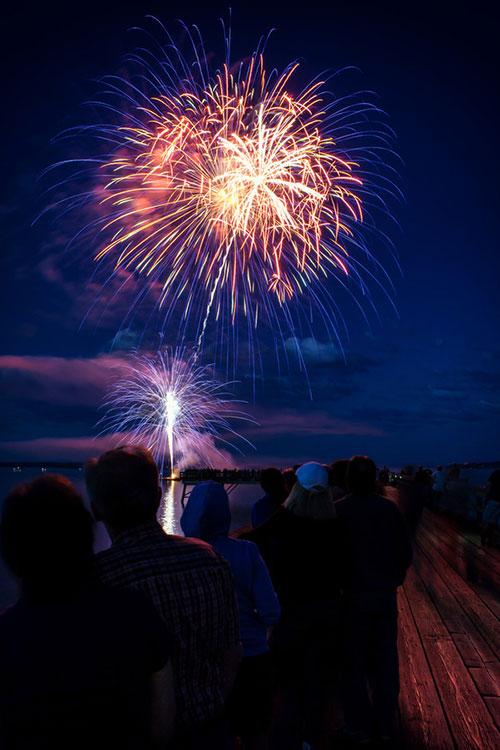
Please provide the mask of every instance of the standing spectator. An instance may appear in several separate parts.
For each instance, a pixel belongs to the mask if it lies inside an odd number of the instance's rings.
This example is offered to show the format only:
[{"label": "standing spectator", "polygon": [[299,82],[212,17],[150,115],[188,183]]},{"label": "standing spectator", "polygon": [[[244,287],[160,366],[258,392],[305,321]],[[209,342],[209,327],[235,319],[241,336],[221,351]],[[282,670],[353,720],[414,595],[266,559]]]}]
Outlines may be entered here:
[{"label": "standing spectator", "polygon": [[390,478],[390,472],[388,467],[384,465],[382,469],[380,469],[379,474],[379,482],[382,488],[389,484]]},{"label": "standing spectator", "polygon": [[288,497],[294,486],[296,482],[296,474],[294,468],[288,468],[283,470],[282,474],[284,485],[285,493],[285,497]]},{"label": "standing spectator", "polygon": [[489,477],[486,495],[486,503],[483,511],[481,540],[484,545],[492,544],[496,536],[500,530],[500,469],[496,469]]},{"label": "standing spectator", "polygon": [[405,517],[408,525],[412,533],[416,531],[422,515],[423,509],[427,504],[431,495],[432,485],[432,477],[430,471],[420,465],[414,475],[413,482],[409,489],[409,494],[411,498],[411,502],[405,507]]},{"label": "standing spectator", "polygon": [[209,750],[224,750],[228,740],[223,716],[225,700],[232,687],[240,657],[238,617],[232,576],[228,564],[206,543],[166,534],[156,520],[161,494],[157,467],[149,451],[135,447],[121,447],[91,461],[86,468],[86,480],[96,517],[103,520],[112,540],[111,548],[97,555],[97,567],[102,580],[112,587],[141,591],[149,598],[161,616],[173,638],[173,663],[178,712],[176,747]]},{"label": "standing spectator", "polygon": [[282,607],[282,617],[273,634],[272,647],[278,670],[279,693],[278,710],[273,731],[273,747],[277,750],[299,750],[304,740],[317,744],[325,729],[327,699],[333,688],[339,607],[339,587],[340,541],[338,537],[335,509],[326,467],[310,461],[297,469],[297,482],[282,508],[265,523],[246,536],[256,541],[267,564]]},{"label": "standing spectator", "polygon": [[47,475],[14,489],[5,499],[1,522],[1,552],[6,562],[21,583],[21,600],[0,617],[0,746],[6,750],[60,750],[67,748],[115,747],[138,750],[151,747],[165,748],[173,729],[174,699],[169,637],[160,619],[149,604],[138,594],[106,590],[94,577],[92,559],[93,531],[92,519],[71,482],[63,477]]},{"label": "standing spectator", "polygon": [[230,565],[235,581],[240,620],[240,630],[243,649],[243,657],[234,689],[229,702],[229,716],[232,722],[234,734],[241,738],[243,750],[263,750],[268,747],[267,737],[272,716],[273,702],[273,689],[272,668],[267,639],[267,629],[279,620],[280,606],[268,572],[256,545],[251,542],[228,537],[231,519],[227,493],[222,484],[210,481],[196,485],[190,495],[180,523],[186,536],[198,538],[210,543],[218,553],[226,559]]},{"label": "standing spectator", "polygon": [[432,474],[432,504],[439,507],[443,494],[445,490],[446,476],[446,472],[444,471],[443,466],[437,466],[436,470]]},{"label": "standing spectator", "polygon": [[334,500],[340,499],[342,497],[347,493],[346,482],[346,475],[349,462],[347,459],[341,459],[332,463],[329,469],[329,482],[332,489],[332,496]]},{"label": "standing spectator", "polygon": [[370,458],[359,456],[350,459],[347,475],[347,483],[350,494],[336,504],[345,545],[345,565],[343,569],[344,609],[344,630],[343,643],[345,656],[343,689],[346,736],[354,744],[368,743],[374,730],[382,742],[391,741],[399,693],[399,673],[397,643],[397,588],[402,584],[412,556],[411,544],[404,520],[397,507],[389,500],[376,494],[376,466]]},{"label": "standing spectator", "polygon": [[265,495],[254,504],[251,513],[251,523],[254,528],[261,525],[277,511],[281,506],[286,498],[285,486],[282,473],[276,468],[269,468],[262,470],[260,478],[260,483]]}]

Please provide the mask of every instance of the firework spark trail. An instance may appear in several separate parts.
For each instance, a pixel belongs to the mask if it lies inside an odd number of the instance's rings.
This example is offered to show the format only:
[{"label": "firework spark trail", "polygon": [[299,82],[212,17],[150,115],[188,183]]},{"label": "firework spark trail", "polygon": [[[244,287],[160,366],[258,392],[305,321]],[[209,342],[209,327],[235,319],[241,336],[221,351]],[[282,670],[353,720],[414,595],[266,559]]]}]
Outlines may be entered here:
[{"label": "firework spark trail", "polygon": [[226,249],[225,257],[223,263],[220,264],[218,273],[214,282],[207,305],[202,323],[200,332],[196,343],[194,356],[196,361],[199,355],[206,330],[216,292],[218,288],[223,269],[229,253],[230,248],[229,244]]},{"label": "firework spark trail", "polygon": [[[232,399],[228,391],[232,383],[221,383],[213,378],[210,366],[198,366],[192,354],[188,356],[184,351],[166,351],[155,356],[137,355],[131,358],[127,372],[112,387],[105,403],[106,413],[100,423],[105,433],[127,434],[131,443],[144,445],[152,451],[162,472],[168,460],[172,476],[176,461],[180,456],[180,444],[189,442],[190,451],[195,454],[198,446],[200,456],[206,455],[207,436],[215,441],[237,449],[234,441],[243,440],[248,446],[252,446],[231,427],[234,420],[254,422],[249,416],[236,408],[240,402]],[[232,439],[228,442],[228,433]]]},{"label": "firework spark trail", "polygon": [[163,415],[168,444],[171,473],[173,473],[174,467],[174,435],[176,431],[176,427],[177,419],[181,406],[178,401],[175,390],[167,390],[163,398],[163,406],[164,410]]},{"label": "firework spark trail", "polygon": [[[166,31],[168,44],[130,56],[139,73],[136,79],[106,78],[107,96],[100,104],[111,117],[109,123],[84,130],[111,144],[110,153],[90,161],[89,175],[96,181],[95,163],[100,163],[95,190],[73,196],[74,207],[98,195],[103,215],[86,229],[97,232],[99,247],[94,259],[112,269],[110,279],[121,270],[160,288],[159,301],[166,326],[182,315],[183,336],[191,319],[197,334],[189,336],[198,357],[211,318],[237,329],[240,316],[247,319],[249,336],[263,323],[275,331],[285,326],[288,336],[297,336],[301,304],[316,311],[331,336],[338,307],[335,293],[349,280],[366,294],[365,275],[386,290],[391,283],[375,253],[373,210],[389,215],[388,202],[397,192],[387,160],[393,137],[377,106],[361,96],[333,97],[319,79],[301,89],[294,83],[299,65],[293,62],[281,74],[266,71],[262,41],[247,62],[230,67],[228,45],[224,65],[212,72],[197,28],[197,39],[186,30],[190,42],[192,61],[182,55]],[[83,158],[79,175],[90,160]]]},{"label": "firework spark trail", "polygon": [[[146,127],[121,129],[129,153],[120,154],[104,167],[109,176],[104,201],[119,209],[102,228],[113,233],[112,239],[97,253],[97,261],[111,254],[117,267],[132,268],[148,275],[160,269],[163,284],[162,301],[170,297],[186,266],[196,261],[196,278],[213,295],[217,287],[212,280],[214,275],[229,286],[233,321],[244,286],[253,291],[256,274],[261,275],[265,290],[275,293],[280,303],[300,292],[302,284],[316,277],[321,262],[327,262],[348,273],[340,234],[351,235],[343,214],[356,221],[362,219],[361,199],[350,189],[363,183],[353,172],[354,165],[335,154],[333,139],[320,135],[318,82],[294,100],[284,89],[296,67],[292,67],[268,90],[262,57],[252,59],[246,78],[238,82],[225,66],[209,90],[176,96],[164,95],[155,101],[160,112],[145,109]],[[325,244],[322,235],[329,224],[330,242]]]}]

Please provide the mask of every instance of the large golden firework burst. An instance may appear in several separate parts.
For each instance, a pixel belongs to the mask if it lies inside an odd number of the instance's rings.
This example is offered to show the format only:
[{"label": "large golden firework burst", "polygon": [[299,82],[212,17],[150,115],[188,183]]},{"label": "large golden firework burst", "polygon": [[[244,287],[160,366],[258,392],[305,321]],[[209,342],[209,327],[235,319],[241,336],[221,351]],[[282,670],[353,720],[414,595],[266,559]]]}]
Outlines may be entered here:
[{"label": "large golden firework burst", "polygon": [[255,276],[259,275],[259,286],[277,295],[280,302],[297,294],[305,284],[317,277],[320,266],[335,266],[347,273],[345,239],[351,232],[346,219],[362,220],[361,200],[354,190],[363,183],[355,171],[356,165],[336,154],[334,138],[322,132],[321,82],[314,83],[295,98],[287,90],[295,65],[268,86],[263,57],[252,58],[245,77],[237,80],[226,64],[206,90],[163,95],[154,99],[155,108],[142,108],[143,126],[123,128],[124,146],[104,167],[110,178],[106,185],[104,201],[113,205],[113,216],[104,227],[115,231],[97,255],[98,260],[111,254],[117,267],[133,268],[148,275],[157,271],[163,288],[162,299],[167,299],[173,287],[183,283],[186,264],[209,291],[229,284],[234,318],[244,284],[247,292],[255,293]]},{"label": "large golden firework burst", "polygon": [[[245,330],[253,352],[261,321],[274,338],[269,348],[278,348],[291,338],[315,335],[337,336],[342,320],[341,289],[371,305],[370,285],[375,282],[386,294],[390,282],[378,252],[391,246],[385,221],[397,189],[387,157],[392,157],[393,134],[369,91],[332,95],[328,77],[302,85],[298,63],[292,63],[281,73],[267,68],[264,59],[265,40],[243,63],[231,64],[227,37],[225,62],[217,69],[210,63],[197,29],[191,34],[186,28],[190,53],[184,55],[163,27],[168,41],[144,47],[129,57],[130,68],[121,76],[107,76],[100,106],[107,119],[76,130],[83,145],[94,135],[100,147],[93,154],[62,163],[77,165],[74,175],[79,189],[60,204],[77,209],[88,203],[95,215],[78,233],[78,240],[99,244],[93,253],[110,284],[107,305],[123,300],[129,307],[126,320],[147,296],[160,306],[160,331],[176,327],[177,339],[199,350],[210,327],[210,348],[229,358],[241,350],[239,339]],[[92,185],[79,187],[87,176]]]}]

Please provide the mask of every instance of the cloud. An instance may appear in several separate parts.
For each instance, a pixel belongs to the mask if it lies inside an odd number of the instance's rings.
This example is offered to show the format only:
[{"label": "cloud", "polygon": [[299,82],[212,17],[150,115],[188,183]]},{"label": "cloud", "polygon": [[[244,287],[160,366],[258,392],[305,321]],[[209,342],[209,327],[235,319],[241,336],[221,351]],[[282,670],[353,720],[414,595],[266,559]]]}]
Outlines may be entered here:
[{"label": "cloud", "polygon": [[321,342],[313,337],[300,338],[296,337],[290,337],[285,342],[285,349],[290,353],[302,358],[306,364],[317,363],[321,363],[344,362],[344,356],[337,346],[332,342]]},{"label": "cloud", "polygon": [[445,399],[449,400],[460,401],[468,397],[468,395],[466,391],[460,388],[451,386],[446,387],[442,387],[428,386],[429,393],[434,397],[441,399]]},{"label": "cloud", "polygon": [[40,460],[83,461],[115,447],[122,441],[126,442],[126,435],[122,436],[116,434],[96,437],[88,436],[46,437],[30,440],[8,441],[0,442],[0,453],[4,460]]},{"label": "cloud", "polygon": [[84,405],[97,406],[112,379],[118,376],[125,366],[126,360],[121,356],[103,354],[92,358],[68,358],[48,356],[29,356],[7,355],[0,356],[0,376],[3,386],[3,392],[7,398],[21,398],[26,400],[47,402],[57,405]]},{"label": "cloud", "polygon": [[[74,254],[67,254],[68,237],[60,237],[45,248],[46,252],[36,268],[37,273],[50,287],[53,295],[55,291],[58,296],[52,315],[58,320],[58,325],[62,322],[74,327],[75,323],[109,329],[118,329],[133,311],[133,317],[147,321],[158,303],[162,287],[158,281],[126,269],[120,268],[114,270],[105,265],[93,264],[88,257],[74,259]],[[53,252],[54,244],[63,248],[58,252]],[[60,309],[64,306],[64,314]]]},{"label": "cloud", "polygon": [[[25,460],[70,461],[83,462],[106,451],[131,442],[127,433],[115,433],[110,435],[90,436],[44,437],[35,439],[7,441],[0,442],[0,455],[3,460],[21,461]],[[219,447],[210,434],[201,434],[196,436],[196,440],[188,439],[181,441],[177,446],[178,456],[175,464],[181,468],[187,466],[198,467],[231,468],[241,464],[246,459],[237,458],[228,451]]]},{"label": "cloud", "polygon": [[140,342],[140,336],[133,328],[129,327],[120,330],[113,338],[111,344],[111,349],[114,351],[128,351],[136,349]]},{"label": "cloud", "polygon": [[[75,460],[80,461],[130,440],[128,434],[100,435],[95,438],[88,434],[96,423],[98,406],[102,403],[104,393],[112,381],[117,378],[128,364],[128,359],[122,355],[103,354],[92,358],[68,358],[48,356],[28,356],[8,355],[0,356],[0,378],[3,382],[2,432],[7,439],[0,443],[0,452],[3,457],[15,460],[32,459]],[[213,436],[197,434],[195,439],[187,440],[177,446],[179,454],[179,465],[211,466],[235,466],[236,460],[220,441],[214,441]]]},{"label": "cloud", "polygon": [[301,356],[306,366],[312,367],[316,366],[321,368],[327,365],[329,370],[335,369],[337,374],[351,375],[365,372],[369,369],[380,364],[379,360],[364,354],[344,351],[332,341],[322,342],[313,337],[302,338],[292,337],[285,340],[285,350],[296,357]]},{"label": "cloud", "polygon": [[489,370],[469,370],[466,374],[471,382],[482,390],[492,391],[500,393],[500,372],[497,372]]},{"label": "cloud", "polygon": [[251,424],[241,431],[245,436],[258,439],[293,434],[301,437],[312,436],[329,436],[350,435],[380,437],[385,435],[384,431],[380,428],[362,421],[333,417],[325,411],[296,412],[292,410],[264,410],[255,409],[252,413],[258,424],[256,425]]},{"label": "cloud", "polygon": [[195,440],[188,438],[178,441],[177,448],[179,452],[179,457],[176,463],[181,469],[185,467],[196,467],[233,468],[242,463],[232,455],[229,451],[221,449],[216,443],[212,435],[206,434],[197,434]]}]

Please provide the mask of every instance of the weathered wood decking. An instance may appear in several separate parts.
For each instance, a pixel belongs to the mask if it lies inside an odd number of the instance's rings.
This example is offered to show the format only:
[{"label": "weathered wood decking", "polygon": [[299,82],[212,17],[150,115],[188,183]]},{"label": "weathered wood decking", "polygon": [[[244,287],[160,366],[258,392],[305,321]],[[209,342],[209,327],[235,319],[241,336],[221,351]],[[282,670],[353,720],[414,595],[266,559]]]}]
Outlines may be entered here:
[{"label": "weathered wood decking", "polygon": [[400,707],[401,745],[405,748],[416,748],[474,750],[498,750],[500,746],[500,552],[482,548],[478,535],[463,531],[457,522],[425,509],[416,534],[414,563],[399,594],[400,628],[399,642],[401,681]]}]

